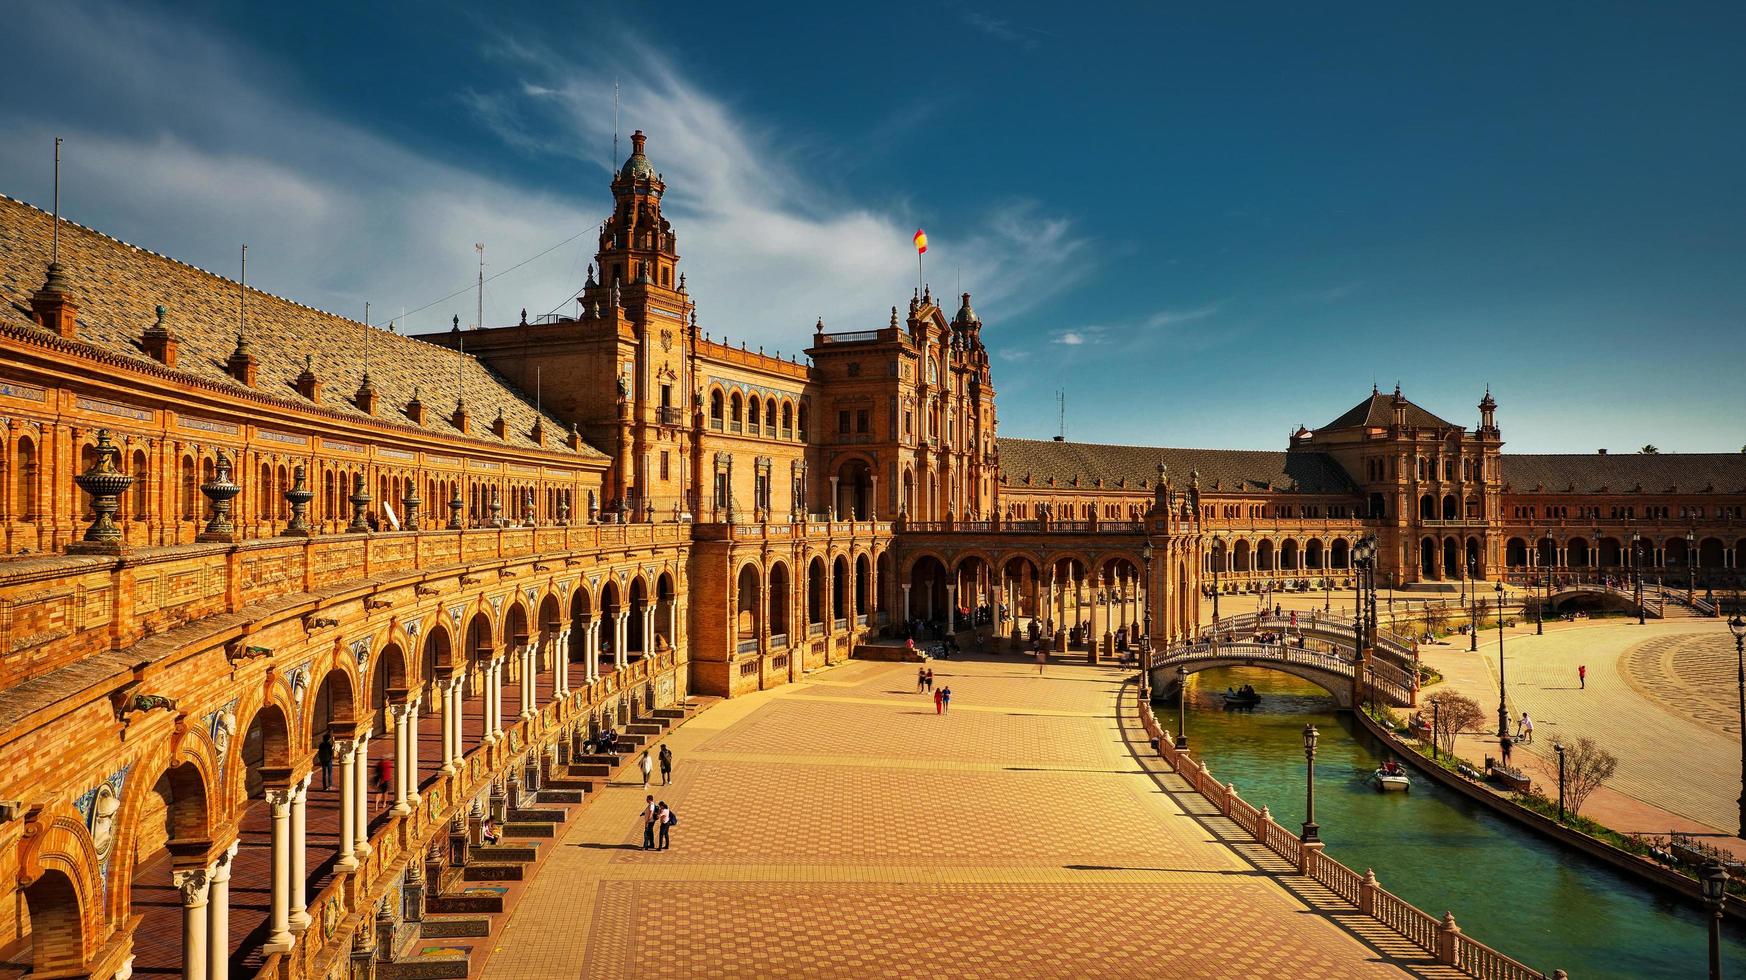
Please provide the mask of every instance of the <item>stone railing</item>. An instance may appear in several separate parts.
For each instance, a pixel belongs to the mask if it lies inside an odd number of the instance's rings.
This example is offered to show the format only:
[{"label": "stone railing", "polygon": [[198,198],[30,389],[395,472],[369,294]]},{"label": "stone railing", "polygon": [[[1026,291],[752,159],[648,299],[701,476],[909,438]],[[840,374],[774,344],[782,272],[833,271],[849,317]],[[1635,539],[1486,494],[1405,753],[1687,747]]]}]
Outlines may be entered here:
[{"label": "stone railing", "polygon": [[1258,809],[1239,797],[1235,785],[1218,783],[1204,760],[1194,760],[1188,750],[1178,751],[1149,710],[1141,703],[1138,711],[1142,726],[1162,759],[1197,792],[1259,843],[1344,900],[1356,906],[1359,912],[1390,928],[1442,965],[1452,967],[1467,975],[1492,980],[1565,980],[1562,969],[1549,976],[1463,934],[1450,911],[1440,921],[1382,888],[1371,870],[1361,875],[1325,854],[1319,842],[1308,844],[1272,818],[1266,806]]},{"label": "stone railing", "polygon": [[0,561],[0,650],[5,653],[0,691],[98,653],[121,650],[184,625],[253,607],[306,604],[312,616],[337,591],[374,588],[370,580],[434,578],[434,570],[544,559],[560,566],[575,555],[686,543],[690,527],[673,524],[594,525],[403,532],[253,539],[234,544],[211,543],[131,550],[120,556],[49,555]]}]

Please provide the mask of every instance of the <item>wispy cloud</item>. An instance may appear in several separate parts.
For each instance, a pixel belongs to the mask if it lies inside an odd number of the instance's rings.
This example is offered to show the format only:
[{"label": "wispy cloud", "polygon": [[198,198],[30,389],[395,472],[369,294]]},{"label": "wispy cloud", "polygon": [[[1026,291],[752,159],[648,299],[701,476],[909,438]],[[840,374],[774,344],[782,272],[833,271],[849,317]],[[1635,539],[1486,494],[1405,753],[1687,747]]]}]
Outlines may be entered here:
[{"label": "wispy cloud", "polygon": [[[665,55],[635,43],[593,45],[624,60],[592,63],[503,36],[482,43],[505,80],[500,88],[436,94],[454,99],[509,147],[548,166],[557,158],[583,164],[576,190],[557,195],[468,168],[318,110],[301,97],[294,74],[227,38],[121,9],[73,4],[20,9],[19,29],[26,35],[80,37],[85,56],[106,65],[105,73],[67,75],[51,100],[13,100],[0,109],[0,190],[41,203],[47,196],[46,146],[53,134],[68,135],[64,211],[75,220],[219,272],[232,272],[237,243],[250,242],[250,281],[316,306],[357,315],[366,299],[384,311],[421,305],[472,280],[475,241],[487,243],[487,276],[581,232],[577,241],[486,286],[486,321],[512,323],[523,306],[532,314],[568,306],[596,246],[590,231],[610,210],[613,77],[626,79],[621,96],[624,127],[650,133],[649,154],[668,182],[667,204],[704,329],[775,349],[798,350],[820,312],[835,330],[882,324],[891,305],[904,306],[916,281],[910,234],[921,221],[900,206],[845,199],[815,173],[803,139],[748,116],[687,78]],[[930,271],[957,268],[991,324],[1069,289],[1087,242],[1071,220],[1015,199],[991,208],[966,227],[930,226]],[[471,304],[457,301],[415,315],[402,329],[436,330]],[[34,46],[13,67],[24,74],[46,75],[50,46]]]},{"label": "wispy cloud", "polygon": [[1214,303],[1194,308],[1181,310],[1160,310],[1145,318],[1145,325],[1152,328],[1174,326],[1206,319],[1217,314],[1220,308],[1219,304]]},{"label": "wispy cloud", "polygon": [[1046,32],[1006,20],[978,10],[966,9],[960,12],[961,19],[970,27],[996,40],[1030,50],[1039,47],[1039,38],[1049,36]]}]

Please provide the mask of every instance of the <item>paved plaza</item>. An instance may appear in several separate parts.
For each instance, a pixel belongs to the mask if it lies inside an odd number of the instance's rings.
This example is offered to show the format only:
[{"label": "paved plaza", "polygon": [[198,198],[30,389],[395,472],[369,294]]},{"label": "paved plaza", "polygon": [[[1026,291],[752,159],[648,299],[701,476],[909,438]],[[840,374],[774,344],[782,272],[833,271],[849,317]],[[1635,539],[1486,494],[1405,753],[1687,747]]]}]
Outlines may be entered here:
[{"label": "paved plaza", "polygon": [[[1537,758],[1546,791],[1556,794],[1555,740],[1591,736],[1619,758],[1618,772],[1608,786],[1611,791],[1715,831],[1729,833],[1738,828],[1741,760],[1734,642],[1723,622],[1711,619],[1672,619],[1639,626],[1633,619],[1548,624],[1545,636],[1535,636],[1531,622],[1506,633],[1505,667],[1512,718],[1527,710],[1535,722],[1535,743],[1516,748]],[[1474,698],[1494,719],[1497,700],[1497,633],[1490,629],[1481,636],[1479,654],[1468,653],[1465,644],[1425,647],[1422,655],[1456,689]],[[1594,811],[1589,814],[1621,831],[1663,833],[1682,822],[1657,821],[1645,810],[1619,816],[1633,823],[1624,826]],[[1578,686],[1577,665],[1588,667],[1586,690]]]},{"label": "paved plaza", "polygon": [[499,978],[658,976],[1238,976],[1353,977],[1428,973],[1420,958],[1288,872],[1257,847],[1238,851],[1215,839],[1223,830],[1184,811],[1207,811],[1164,791],[1134,760],[1113,715],[1123,676],[1107,669],[1053,666],[1039,679],[1033,664],[935,661],[937,684],[951,686],[955,703],[944,717],[915,688],[915,665],[851,662],[800,684],[724,702],[698,716],[668,738],[677,760],[675,785],[651,789],[680,815],[670,852],[640,850],[641,781],[616,783],[596,798],[543,867],[494,944],[484,975]]}]

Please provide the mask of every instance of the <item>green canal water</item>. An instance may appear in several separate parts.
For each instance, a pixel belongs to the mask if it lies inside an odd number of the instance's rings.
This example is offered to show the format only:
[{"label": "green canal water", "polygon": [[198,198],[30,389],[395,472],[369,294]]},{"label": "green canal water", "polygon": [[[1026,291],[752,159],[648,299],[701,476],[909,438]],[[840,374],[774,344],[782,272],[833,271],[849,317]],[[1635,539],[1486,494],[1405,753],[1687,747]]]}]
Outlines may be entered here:
[{"label": "green canal water", "polygon": [[[1310,683],[1268,670],[1238,668],[1200,672],[1190,684],[1187,729],[1192,748],[1221,782],[1235,783],[1241,796],[1255,805],[1268,805],[1277,821],[1295,830],[1304,818],[1303,726],[1315,723],[1320,733],[1316,764],[1317,818],[1329,855],[1360,872],[1372,867],[1384,887],[1435,916],[1451,909],[1465,933],[1544,971],[1563,968],[1576,980],[1603,978],[1702,977],[1707,976],[1707,921],[1695,904],[1672,899],[1591,859],[1558,846],[1419,776],[1409,794],[1380,793],[1366,780],[1385,755],[1382,745],[1358,728],[1352,716],[1336,714],[1331,697]],[[1724,929],[1724,973],[1746,977],[1746,931],[1729,923]],[[1264,698],[1254,711],[1224,711],[1221,692],[1250,683]],[[1177,711],[1173,703],[1156,708],[1161,723],[1174,732]]]}]

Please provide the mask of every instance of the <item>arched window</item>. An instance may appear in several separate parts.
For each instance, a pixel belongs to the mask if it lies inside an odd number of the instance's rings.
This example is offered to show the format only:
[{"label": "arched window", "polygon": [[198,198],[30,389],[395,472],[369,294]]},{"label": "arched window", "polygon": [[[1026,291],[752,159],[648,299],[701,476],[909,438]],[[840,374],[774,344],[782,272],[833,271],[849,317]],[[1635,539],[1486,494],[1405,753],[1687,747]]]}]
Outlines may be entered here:
[{"label": "arched window", "polygon": [[751,428],[755,430],[760,425],[761,403],[756,397],[749,399],[747,420]]},{"label": "arched window", "polygon": [[773,397],[766,401],[765,422],[766,427],[770,430],[769,434],[774,435],[777,417],[776,403]]},{"label": "arched window", "polygon": [[743,402],[740,394],[736,391],[732,395],[730,401],[730,422],[734,431],[739,431],[743,416]]},{"label": "arched window", "polygon": [[194,520],[196,516],[197,479],[194,461],[191,456],[184,456],[181,465],[181,477],[179,489],[179,509],[183,520]]},{"label": "arched window", "polygon": [[16,443],[15,486],[15,497],[19,519],[26,521],[38,518],[37,475],[37,458],[34,443],[28,436],[20,436]]},{"label": "arched window", "polygon": [[718,429],[722,428],[723,420],[723,397],[720,390],[713,390],[710,394],[710,416],[712,428]]},{"label": "arched window", "polygon": [[791,438],[793,427],[793,413],[792,404],[784,401],[781,412],[781,418],[782,434],[784,438]]},{"label": "arched window", "polygon": [[134,451],[130,474],[133,478],[132,492],[134,513],[137,520],[146,520],[149,515],[149,467],[144,449]]}]

